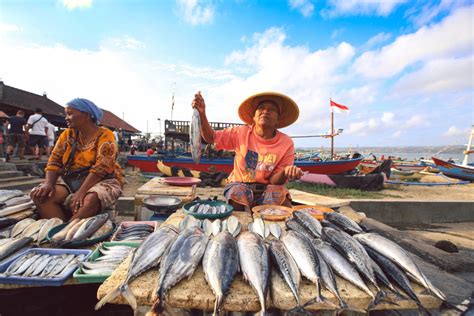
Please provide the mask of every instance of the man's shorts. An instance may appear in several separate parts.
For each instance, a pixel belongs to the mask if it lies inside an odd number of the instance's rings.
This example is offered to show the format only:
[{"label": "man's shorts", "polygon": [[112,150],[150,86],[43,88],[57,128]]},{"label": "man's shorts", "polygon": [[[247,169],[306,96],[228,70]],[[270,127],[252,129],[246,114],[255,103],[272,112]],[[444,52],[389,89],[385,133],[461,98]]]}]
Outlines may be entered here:
[{"label": "man's shorts", "polygon": [[224,189],[224,196],[228,202],[232,200],[237,203],[245,206],[251,209],[257,205],[282,205],[285,201],[286,198],[291,199],[288,189],[283,185],[267,185],[252,183],[233,182],[226,185]]},{"label": "man's shorts", "polygon": [[9,134],[8,137],[8,145],[15,147],[18,145],[19,148],[24,148],[25,146],[25,138],[24,134]]},{"label": "man's shorts", "polygon": [[44,148],[48,145],[47,144],[48,141],[46,136],[38,135],[34,135],[34,134],[29,136],[28,145],[31,147],[37,146],[40,148]]}]

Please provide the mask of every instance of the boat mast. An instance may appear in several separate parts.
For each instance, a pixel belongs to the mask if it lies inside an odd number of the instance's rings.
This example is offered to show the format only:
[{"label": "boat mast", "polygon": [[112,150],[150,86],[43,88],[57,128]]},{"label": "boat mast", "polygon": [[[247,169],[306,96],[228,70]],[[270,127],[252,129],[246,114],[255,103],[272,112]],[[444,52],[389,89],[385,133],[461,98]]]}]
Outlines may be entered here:
[{"label": "boat mast", "polygon": [[471,150],[472,146],[472,142],[474,133],[474,124],[471,128],[471,131],[468,144],[467,143],[467,148],[465,152],[465,156],[462,165],[464,166],[468,166],[468,158],[470,153],[472,153]]},{"label": "boat mast", "polygon": [[[334,113],[333,108],[334,107],[330,106],[331,110],[331,130],[330,134],[331,140],[331,160],[333,160],[334,156]],[[330,103],[332,99],[330,97]]]}]

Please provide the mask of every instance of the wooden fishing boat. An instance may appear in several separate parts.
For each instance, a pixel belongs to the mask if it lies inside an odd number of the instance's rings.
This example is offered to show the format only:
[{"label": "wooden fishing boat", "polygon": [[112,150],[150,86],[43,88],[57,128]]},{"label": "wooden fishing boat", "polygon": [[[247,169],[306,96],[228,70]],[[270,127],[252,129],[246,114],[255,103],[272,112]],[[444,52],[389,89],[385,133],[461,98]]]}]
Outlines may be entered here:
[{"label": "wooden fishing boat", "polygon": [[[406,162],[394,161],[392,164],[392,168],[394,168],[400,171],[415,172],[419,172],[430,166],[431,165],[421,162],[422,163],[412,162]],[[367,160],[363,160],[360,165],[364,168],[368,170],[374,169],[382,163],[382,161]]]},{"label": "wooden fishing boat", "polygon": [[461,165],[453,163],[448,162],[434,157],[432,157],[433,160],[438,167],[440,171],[447,176],[458,179],[474,182],[474,166],[470,165]]},{"label": "wooden fishing boat", "polygon": [[[199,164],[195,164],[191,158],[183,157],[164,157],[152,156],[148,157],[143,155],[129,155],[127,158],[129,164],[138,168],[143,172],[155,173],[159,171],[157,167],[157,161],[160,159],[165,165],[170,167],[185,168],[191,170],[209,172],[225,172],[230,173],[233,168],[233,158],[216,158],[212,159],[202,158]],[[358,166],[363,157],[342,160],[318,161],[295,161],[295,165],[299,167],[304,171],[320,174],[342,174],[352,170]]]}]

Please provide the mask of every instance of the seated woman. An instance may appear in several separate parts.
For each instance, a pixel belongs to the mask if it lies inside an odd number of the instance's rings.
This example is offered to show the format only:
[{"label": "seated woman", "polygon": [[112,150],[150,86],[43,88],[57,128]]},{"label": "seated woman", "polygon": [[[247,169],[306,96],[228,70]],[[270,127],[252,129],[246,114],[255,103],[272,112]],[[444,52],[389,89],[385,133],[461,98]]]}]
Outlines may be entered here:
[{"label": "seated woman", "polygon": [[296,103],[288,97],[279,93],[269,92],[254,95],[243,101],[238,110],[239,117],[248,125],[233,127],[218,131],[214,131],[210,125],[206,116],[204,99],[198,91],[191,105],[198,110],[201,120],[201,130],[202,136],[207,143],[214,143],[217,149],[231,150],[235,151],[234,168],[228,179],[228,183],[223,191],[228,202],[238,211],[249,211],[254,205],[271,204],[291,206],[290,194],[284,185],[288,180],[300,179],[303,171],[294,165],[294,144],[290,137],[276,129],[290,125],[297,120],[299,113]]},{"label": "seated woman", "polygon": [[65,110],[68,127],[60,136],[49,159],[46,169],[46,178],[44,182],[32,190],[30,195],[37,207],[42,218],[49,218],[56,217],[66,220],[77,218],[84,218],[93,216],[114,204],[121,194],[123,185],[122,170],[116,161],[117,155],[117,150],[113,133],[107,128],[98,126],[103,115],[102,110],[92,102],[86,99],[75,99],[67,103]]}]

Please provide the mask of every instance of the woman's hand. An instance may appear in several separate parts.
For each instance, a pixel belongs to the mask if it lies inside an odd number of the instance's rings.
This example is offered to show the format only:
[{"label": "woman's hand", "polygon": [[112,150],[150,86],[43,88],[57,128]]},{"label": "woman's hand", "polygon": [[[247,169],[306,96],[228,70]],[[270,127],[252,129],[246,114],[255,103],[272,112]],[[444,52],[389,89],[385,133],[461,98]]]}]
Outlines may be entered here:
[{"label": "woman's hand", "polygon": [[80,190],[75,193],[74,194],[70,201],[70,202],[69,206],[71,210],[74,216],[83,205],[85,194],[86,193],[82,193]]},{"label": "woman's hand", "polygon": [[200,91],[197,92],[199,93],[196,93],[194,98],[192,102],[192,107],[197,109],[201,116],[205,114],[205,103]]},{"label": "woman's hand", "polygon": [[55,191],[55,185],[51,184],[47,182],[44,182],[31,190],[30,197],[31,197],[33,201],[43,203],[47,198],[51,198],[54,195]]},{"label": "woman's hand", "polygon": [[303,174],[303,172],[300,168],[293,165],[291,166],[289,166],[285,167],[284,173],[286,178],[289,180],[295,180],[300,179]]}]

